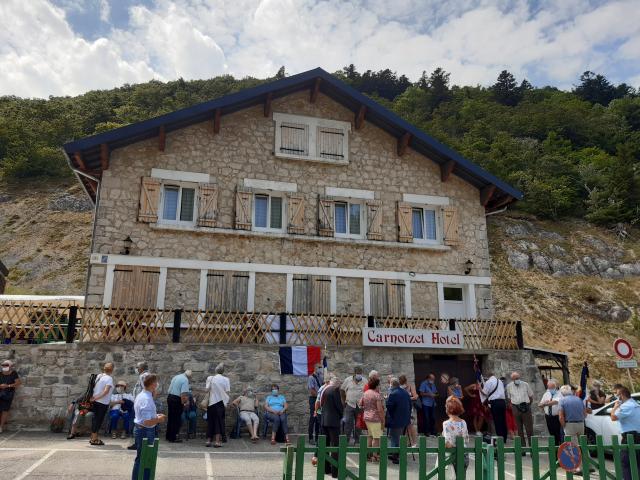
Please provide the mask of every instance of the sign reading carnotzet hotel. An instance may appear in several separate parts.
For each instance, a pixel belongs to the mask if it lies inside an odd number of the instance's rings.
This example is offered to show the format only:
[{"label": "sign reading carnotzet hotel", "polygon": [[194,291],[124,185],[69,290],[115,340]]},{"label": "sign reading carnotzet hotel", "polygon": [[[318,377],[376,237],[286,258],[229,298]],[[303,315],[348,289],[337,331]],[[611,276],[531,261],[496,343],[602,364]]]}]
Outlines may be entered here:
[{"label": "sign reading carnotzet hotel", "polygon": [[388,328],[366,328],[363,328],[363,346],[392,347],[421,348],[451,348],[456,349],[464,348],[464,339],[462,333],[455,331]]}]

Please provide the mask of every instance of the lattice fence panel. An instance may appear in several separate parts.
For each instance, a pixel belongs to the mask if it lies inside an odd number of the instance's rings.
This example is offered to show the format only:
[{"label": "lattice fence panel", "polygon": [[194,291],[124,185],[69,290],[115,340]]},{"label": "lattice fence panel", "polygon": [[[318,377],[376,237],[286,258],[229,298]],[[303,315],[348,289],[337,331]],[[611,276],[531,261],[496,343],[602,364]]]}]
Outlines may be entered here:
[{"label": "lattice fence panel", "polygon": [[41,343],[66,341],[69,307],[55,304],[20,304],[0,302],[0,342],[5,344],[16,343]]},{"label": "lattice fence panel", "polygon": [[81,342],[97,342],[154,343],[166,343],[172,341],[173,311],[148,308],[114,308],[94,306],[80,309],[80,326],[77,337]]}]

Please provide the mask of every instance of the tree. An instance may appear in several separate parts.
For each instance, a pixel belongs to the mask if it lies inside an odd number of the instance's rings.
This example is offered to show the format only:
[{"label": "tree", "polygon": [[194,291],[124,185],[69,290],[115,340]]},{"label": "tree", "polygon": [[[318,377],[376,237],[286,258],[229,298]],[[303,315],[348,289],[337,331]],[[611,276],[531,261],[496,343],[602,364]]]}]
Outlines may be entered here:
[{"label": "tree", "polygon": [[282,79],[286,77],[286,73],[285,68],[284,66],[281,66],[277,72],[274,78],[277,79]]},{"label": "tree", "polygon": [[437,67],[427,78],[425,70],[416,84],[420,89],[428,93],[428,107],[430,111],[432,111],[439,107],[441,103],[448,101],[451,97],[451,92],[449,87],[450,75],[440,67]]},{"label": "tree", "polygon": [[[504,105],[510,106],[514,106],[518,104],[522,97],[523,88],[518,87],[515,77],[505,69],[499,75],[495,84],[490,88],[496,101]],[[523,82],[526,89],[528,85]]]},{"label": "tree", "polygon": [[616,87],[607,80],[605,76],[589,71],[585,71],[580,77],[580,84],[574,88],[573,92],[579,97],[593,104],[597,103],[606,106],[613,100],[617,98],[621,98],[634,93],[633,89],[624,83]]}]

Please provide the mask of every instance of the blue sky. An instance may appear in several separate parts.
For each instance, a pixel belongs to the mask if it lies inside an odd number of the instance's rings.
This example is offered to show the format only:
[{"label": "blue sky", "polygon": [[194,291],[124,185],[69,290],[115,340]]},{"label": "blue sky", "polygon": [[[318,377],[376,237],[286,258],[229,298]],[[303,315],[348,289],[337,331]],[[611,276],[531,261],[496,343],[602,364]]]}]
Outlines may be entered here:
[{"label": "blue sky", "polygon": [[440,66],[450,73],[452,82],[461,85],[491,85],[502,68],[513,72],[519,80],[526,78],[535,85],[551,85],[569,90],[585,69],[602,73],[616,83],[625,82],[640,88],[640,0],[589,1],[585,0],[356,0],[147,0],[1,0],[0,11],[0,95],[11,94],[27,97],[46,97],[50,95],[70,95],[149,80],[200,79],[222,74],[262,77],[274,74],[282,64],[292,74],[319,66],[331,72],[353,62],[359,70],[390,68],[415,80],[423,70],[429,72]]}]

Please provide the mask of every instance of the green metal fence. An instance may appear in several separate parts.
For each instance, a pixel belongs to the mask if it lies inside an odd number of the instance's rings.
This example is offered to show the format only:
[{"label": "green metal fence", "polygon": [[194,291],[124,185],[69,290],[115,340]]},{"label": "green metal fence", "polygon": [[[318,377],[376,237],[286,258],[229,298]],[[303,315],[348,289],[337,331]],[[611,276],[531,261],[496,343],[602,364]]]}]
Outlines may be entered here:
[{"label": "green metal fence", "polygon": [[138,476],[138,480],[154,480],[159,446],[159,440],[156,438],[151,446],[145,438],[143,440]]},{"label": "green metal fence", "polygon": [[[465,447],[462,438],[457,438],[456,448],[446,448],[444,438],[439,436],[436,446],[427,446],[427,439],[421,435],[417,447],[408,447],[407,437],[401,437],[399,447],[390,447],[386,436],[381,438],[379,447],[367,447],[367,438],[362,436],[358,446],[349,447],[345,436],[340,437],[338,447],[326,446],[326,437],[321,435],[316,446],[306,445],[303,435],[296,444],[281,449],[285,453],[283,475],[284,480],[303,480],[306,471],[308,477],[312,466],[305,454],[312,453],[318,458],[314,477],[318,480],[325,479],[325,462],[337,468],[338,479],[364,480],[375,474],[379,480],[387,480],[389,471],[390,456],[396,456],[399,466],[393,472],[394,478],[405,479],[410,471],[420,480],[438,479],[445,480],[448,465],[455,466],[455,478],[459,480],[470,478],[477,480],[505,480],[514,478],[518,480],[555,480],[559,479],[558,448],[552,437],[546,438],[532,437],[531,447],[523,447],[520,438],[516,437],[511,446],[505,446],[502,438],[497,438],[495,444],[485,444],[479,436],[474,439],[473,445]],[[628,452],[632,480],[640,480],[635,453],[640,450],[640,445],[633,444],[633,437],[629,435],[627,444],[620,444],[618,437],[613,437],[611,445],[605,447],[602,436],[597,436],[595,445],[588,445],[586,436],[581,436],[579,442],[582,458],[582,479],[618,480],[623,478],[621,455],[623,451]],[[379,454],[379,464],[368,463],[368,455]],[[473,459],[473,465],[465,470],[465,457]],[[525,454],[532,460],[524,469],[523,458]],[[576,474],[566,471],[566,479],[572,480]],[[607,466],[607,457],[611,458],[611,465]]]}]

